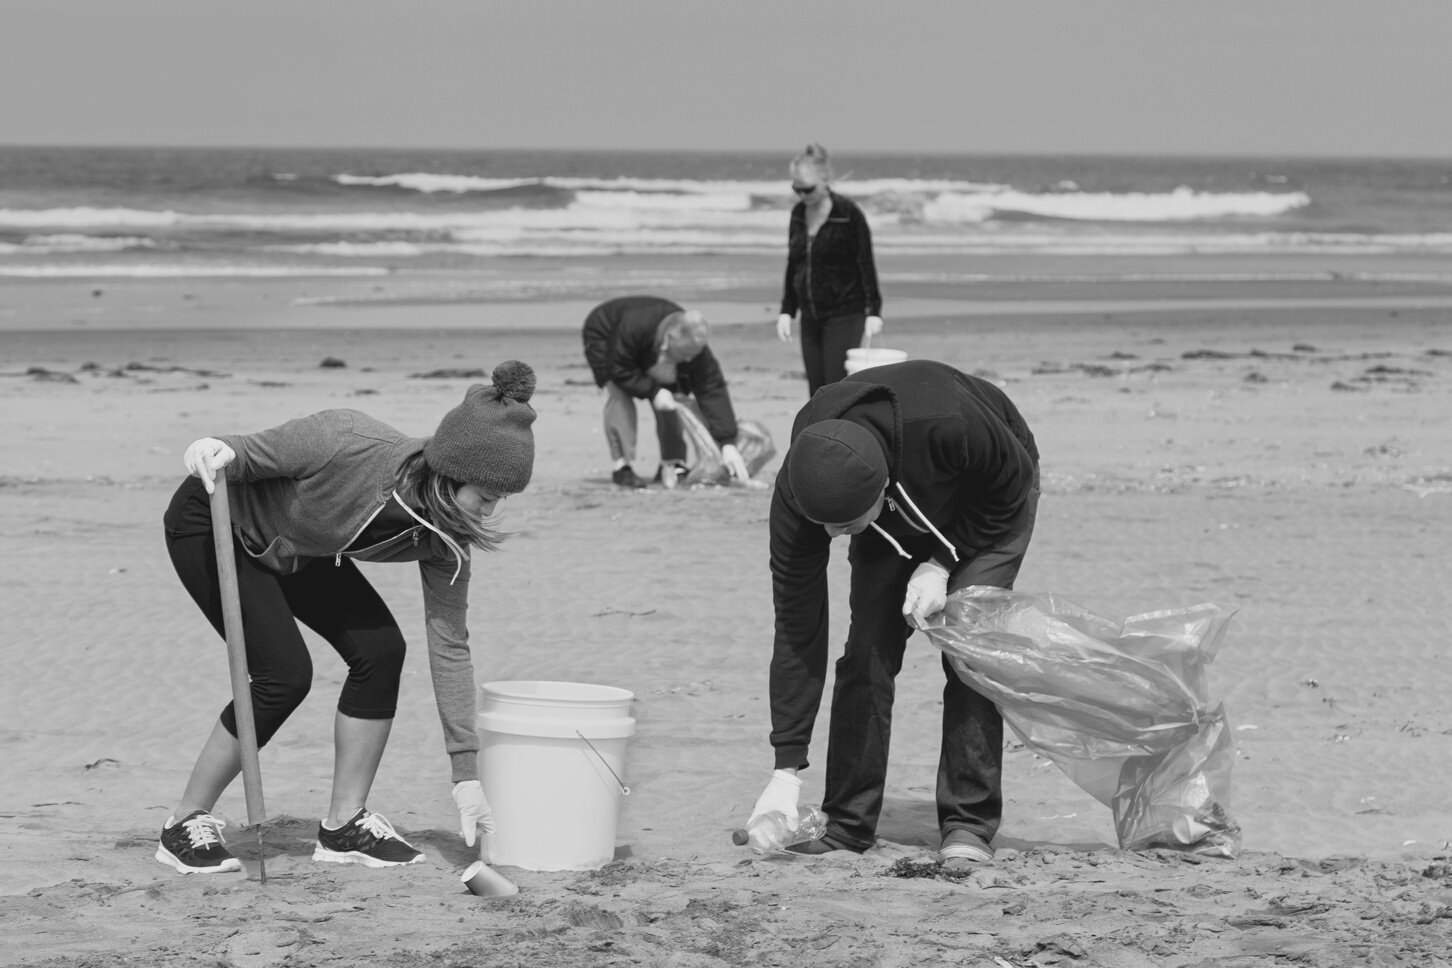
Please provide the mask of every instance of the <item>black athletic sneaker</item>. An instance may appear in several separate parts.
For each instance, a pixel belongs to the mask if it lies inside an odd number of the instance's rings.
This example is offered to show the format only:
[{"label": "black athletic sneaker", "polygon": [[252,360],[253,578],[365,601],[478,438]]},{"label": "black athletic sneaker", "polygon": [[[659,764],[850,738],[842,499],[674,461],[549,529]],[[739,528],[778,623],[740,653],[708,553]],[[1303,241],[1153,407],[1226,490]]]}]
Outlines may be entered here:
[{"label": "black athletic sneaker", "polygon": [[424,855],[401,838],[384,816],[361,809],[341,828],[332,831],[320,823],[313,860],[348,864],[355,863],[374,868],[412,864],[424,860]]},{"label": "black athletic sneaker", "polygon": [[168,819],[163,829],[155,856],[156,860],[172,867],[182,873],[216,873],[242,871],[242,866],[239,860],[226,849],[220,831],[225,823],[202,810],[197,810],[178,822],[174,817]]},{"label": "black athletic sneaker", "polygon": [[636,489],[643,489],[648,486],[647,482],[638,476],[628,464],[613,471],[611,477],[614,484],[624,487]]}]

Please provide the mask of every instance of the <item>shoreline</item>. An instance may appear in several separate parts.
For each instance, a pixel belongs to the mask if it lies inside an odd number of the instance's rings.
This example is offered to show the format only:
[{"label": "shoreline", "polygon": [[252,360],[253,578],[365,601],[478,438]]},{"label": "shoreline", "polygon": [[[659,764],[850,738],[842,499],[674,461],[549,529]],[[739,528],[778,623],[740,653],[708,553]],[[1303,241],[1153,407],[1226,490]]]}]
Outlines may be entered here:
[{"label": "shoreline", "polygon": [[[656,280],[593,278],[573,281],[568,292],[538,291],[525,296],[481,286],[479,276],[462,274],[439,277],[391,277],[387,280],[325,278],[249,280],[204,278],[182,279],[8,280],[0,288],[0,333],[29,334],[115,330],[490,330],[577,331],[588,311],[605,299],[623,292],[651,292],[704,312],[713,326],[771,326],[777,314],[777,291],[727,278],[706,286],[689,273]],[[927,272],[887,286],[886,325],[962,317],[975,322],[998,317],[1116,317],[1216,312],[1232,314],[1325,310],[1400,311],[1452,311],[1452,275],[1404,272],[1359,277],[1335,272],[1323,275],[1271,274],[1251,279],[1240,275],[1149,273],[1133,279],[1098,275],[986,276],[969,281],[942,280]],[[626,283],[660,282],[654,287]]]}]

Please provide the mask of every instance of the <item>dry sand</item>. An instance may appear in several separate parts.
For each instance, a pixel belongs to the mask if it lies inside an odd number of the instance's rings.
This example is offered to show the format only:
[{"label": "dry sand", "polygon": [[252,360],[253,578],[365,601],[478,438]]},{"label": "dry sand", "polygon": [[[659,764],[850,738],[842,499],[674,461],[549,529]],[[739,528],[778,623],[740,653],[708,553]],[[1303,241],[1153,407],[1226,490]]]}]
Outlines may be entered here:
[{"label": "dry sand", "polygon": [[[933,867],[938,654],[918,636],[900,680],[895,749],[879,846],[860,857],[761,859],[729,843],[771,770],[765,685],[772,621],[765,559],[768,489],[625,492],[610,485],[597,396],[578,349],[583,303],[390,302],[333,289],[363,305],[298,305],[301,284],[9,285],[0,302],[0,590],[6,624],[0,638],[0,965],[849,965],[1452,965],[1452,648],[1452,431],[1452,315],[1445,303],[1353,289],[1335,299],[1174,304],[1111,291],[1085,302],[987,312],[960,292],[923,290],[896,300],[882,343],[998,379],[1032,423],[1042,450],[1046,492],[1020,588],[1054,591],[1110,615],[1214,601],[1240,610],[1210,682],[1227,703],[1239,746],[1232,810],[1244,829],[1244,852],[1233,862],[1116,850],[1109,814],[1040,758],[1009,745],[999,863],[969,877],[945,877]],[[239,783],[217,807],[248,875],[180,877],[152,860],[155,837],[228,690],[224,648],[180,589],[161,546],[160,518],[188,442],[203,434],[256,430],[316,409],[357,406],[409,432],[427,434],[469,381],[412,376],[445,367],[488,367],[513,356],[538,368],[538,461],[532,487],[505,507],[517,535],[475,581],[473,627],[480,680],[551,678],[624,686],[637,696],[616,862],[594,873],[503,872],[522,887],[514,899],[478,900],[457,879],[474,856],[459,840],[422,648],[410,653],[393,739],[369,803],[430,855],[426,864],[382,872],[311,863],[313,820],[324,810],[331,767],[330,721],[342,665],[320,644],[314,693],[264,754],[268,883],[260,886]],[[720,324],[713,335],[741,415],[764,422],[781,447],[805,392],[796,350],[775,341],[765,295],[745,292],[702,303]],[[414,568],[366,566],[415,643],[421,617]],[[845,563],[834,561],[834,639],[845,634]],[[820,799],[821,771],[806,773],[806,799]]]}]

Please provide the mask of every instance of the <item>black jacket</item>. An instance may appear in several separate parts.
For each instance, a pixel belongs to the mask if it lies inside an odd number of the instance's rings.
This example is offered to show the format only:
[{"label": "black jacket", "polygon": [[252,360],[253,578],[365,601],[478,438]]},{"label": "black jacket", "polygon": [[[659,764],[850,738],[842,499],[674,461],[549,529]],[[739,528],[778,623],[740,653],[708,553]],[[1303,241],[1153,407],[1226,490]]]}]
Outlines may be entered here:
[{"label": "black jacket", "polygon": [[848,315],[879,316],[882,308],[869,226],[860,208],[849,198],[831,193],[832,207],[827,219],[813,238],[807,232],[805,203],[799,201],[792,210],[789,227],[788,256],[780,313],[793,316],[800,310],[804,316],[819,320]]},{"label": "black jacket", "polygon": [[[1007,534],[1032,487],[1038,455],[1033,435],[1016,407],[996,385],[938,362],[910,361],[866,369],[820,389],[799,413],[793,425],[792,440],[808,425],[827,419],[845,419],[862,425],[882,443],[889,465],[889,499],[874,525],[891,538],[934,533],[940,546],[931,556],[951,571]],[[775,610],[775,650],[804,651],[827,647],[827,565],[830,540],[824,527],[803,516],[786,472],[778,473],[770,513],[770,562]]]},{"label": "black jacket", "polygon": [[661,343],[660,323],[670,314],[683,311],[681,306],[662,298],[642,295],[615,298],[597,306],[586,318],[582,332],[585,355],[598,387],[612,381],[634,397],[649,400],[663,387],[694,396],[713,439],[720,443],[734,442],[737,436],[737,424],[723,371],[708,345],[690,362],[678,364],[676,383],[667,385],[657,382],[648,372],[659,360]]}]

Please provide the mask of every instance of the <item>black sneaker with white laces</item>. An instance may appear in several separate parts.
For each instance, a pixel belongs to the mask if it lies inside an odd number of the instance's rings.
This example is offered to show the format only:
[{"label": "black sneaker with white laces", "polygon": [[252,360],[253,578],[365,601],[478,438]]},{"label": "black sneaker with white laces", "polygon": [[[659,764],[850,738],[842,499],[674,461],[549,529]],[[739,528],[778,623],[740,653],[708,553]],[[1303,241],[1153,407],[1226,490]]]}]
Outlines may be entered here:
[{"label": "black sneaker with white laces", "polygon": [[424,854],[402,839],[387,819],[361,807],[344,826],[333,831],[320,822],[313,860],[347,864],[360,864],[373,868],[397,866],[416,863],[424,859]]},{"label": "black sneaker with white laces", "polygon": [[182,873],[216,873],[242,871],[241,862],[226,849],[220,832],[225,823],[203,810],[196,810],[179,821],[170,817],[164,826],[155,858]]}]

